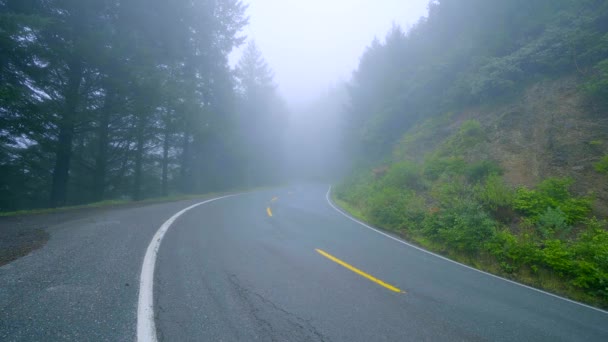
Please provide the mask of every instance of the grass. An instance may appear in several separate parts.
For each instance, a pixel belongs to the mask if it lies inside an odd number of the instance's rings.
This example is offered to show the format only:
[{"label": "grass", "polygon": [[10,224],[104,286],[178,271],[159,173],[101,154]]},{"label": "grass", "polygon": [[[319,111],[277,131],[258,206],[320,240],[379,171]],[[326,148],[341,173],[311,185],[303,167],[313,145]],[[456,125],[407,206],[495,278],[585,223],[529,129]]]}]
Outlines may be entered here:
[{"label": "grass", "polygon": [[[115,206],[129,204],[138,202],[130,200],[107,200],[103,201],[81,205],[69,206],[54,208],[46,208],[26,210],[22,210],[7,212],[0,212],[0,217],[7,217],[29,215],[46,214],[53,213],[62,212],[80,209],[98,208]],[[142,204],[145,201],[141,201]]]},{"label": "grass", "polygon": [[[574,287],[566,283],[553,271],[546,269],[540,269],[534,273],[529,267],[523,267],[516,273],[508,273],[502,270],[496,259],[489,255],[485,254],[474,258],[469,255],[460,252],[412,231],[395,231],[375,226],[375,227],[392,233],[396,233],[405,240],[431,252],[441,255],[458,262],[495,275],[556,294],[581,302],[605,309],[608,308],[608,303],[600,298],[592,296],[587,293],[582,289]],[[369,221],[361,211],[343,200],[336,198],[335,193],[331,192],[332,201],[342,209],[363,222],[370,224]]]},{"label": "grass", "polygon": [[346,202],[336,198],[333,192],[331,194],[331,198],[333,202],[346,211],[352,216],[360,220],[361,220],[365,221],[366,219],[363,213],[357,209]]},{"label": "grass", "polygon": [[0,212],[0,217],[9,217],[29,215],[49,214],[86,209],[107,208],[137,204],[150,204],[168,202],[172,202],[209,197],[219,196],[233,193],[244,192],[273,188],[275,186],[262,186],[258,187],[237,189],[233,191],[220,192],[201,194],[181,195],[177,194],[163,197],[157,197],[136,201],[128,199],[120,200],[106,200],[87,204],[61,207],[57,208],[46,208],[14,211],[10,212]]}]

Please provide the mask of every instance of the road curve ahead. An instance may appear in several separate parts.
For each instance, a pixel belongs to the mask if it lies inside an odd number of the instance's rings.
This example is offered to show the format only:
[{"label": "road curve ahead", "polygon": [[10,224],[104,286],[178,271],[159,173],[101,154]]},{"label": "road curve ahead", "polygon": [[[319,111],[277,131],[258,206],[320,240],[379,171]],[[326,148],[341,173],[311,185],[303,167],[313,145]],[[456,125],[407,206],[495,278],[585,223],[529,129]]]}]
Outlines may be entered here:
[{"label": "road curve ahead", "polygon": [[292,188],[258,192],[216,201],[194,209],[180,217],[163,241],[158,256],[155,291],[156,309],[156,327],[159,339],[169,341],[256,341],[473,341],[477,340],[534,341],[599,341],[608,339],[608,314],[540,293],[452,263],[405,245],[365,228],[342,215],[329,205],[324,197],[328,187],[309,185]]},{"label": "road curve ahead", "polygon": [[[175,219],[166,232],[155,255],[151,324],[159,341],[566,341],[608,341],[608,314],[484,274],[411,247],[365,227],[336,211],[326,200],[327,187],[322,185],[301,185],[279,189],[259,191],[221,199],[192,208]],[[183,202],[107,212],[101,216],[51,229],[51,239],[46,247],[0,269],[0,340],[90,340],[133,341],[137,336],[137,326],[147,317],[138,317],[140,271],[150,242],[161,225],[178,212],[197,202]],[[68,247],[75,236],[86,242],[84,246]]]}]

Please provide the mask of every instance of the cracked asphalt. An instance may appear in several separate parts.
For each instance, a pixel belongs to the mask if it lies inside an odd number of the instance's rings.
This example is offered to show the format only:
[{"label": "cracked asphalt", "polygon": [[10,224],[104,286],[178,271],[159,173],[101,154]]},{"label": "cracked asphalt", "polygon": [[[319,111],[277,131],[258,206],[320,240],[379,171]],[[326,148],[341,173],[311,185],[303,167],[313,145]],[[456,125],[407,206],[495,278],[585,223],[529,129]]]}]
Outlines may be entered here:
[{"label": "cracked asphalt", "polygon": [[[164,341],[608,341],[608,314],[553,297],[471,270],[402,244],[363,227],[335,211],[325,200],[326,186],[308,184],[249,193],[216,201],[192,209],[176,220],[162,242],[157,258],[154,285],[155,317],[158,339]],[[50,239],[47,245],[25,257],[0,267],[0,341],[133,341],[136,337],[138,285],[143,257],[152,237],[161,224],[178,211],[199,201],[184,201],[131,208],[110,210],[48,227]],[[320,249],[364,272],[405,292],[396,293],[316,253]]]},{"label": "cracked asphalt", "polygon": [[[339,214],[325,201],[326,185],[305,185],[296,187],[258,192],[216,201],[192,210],[178,219],[163,241],[158,256],[155,282],[156,324],[159,338],[164,341],[486,341],[604,341],[608,339],[608,315],[509,283],[446,261],[394,241],[363,227]],[[395,293],[331,261],[314,251],[320,249],[406,292]],[[266,208],[271,208],[272,218],[267,213]]]}]

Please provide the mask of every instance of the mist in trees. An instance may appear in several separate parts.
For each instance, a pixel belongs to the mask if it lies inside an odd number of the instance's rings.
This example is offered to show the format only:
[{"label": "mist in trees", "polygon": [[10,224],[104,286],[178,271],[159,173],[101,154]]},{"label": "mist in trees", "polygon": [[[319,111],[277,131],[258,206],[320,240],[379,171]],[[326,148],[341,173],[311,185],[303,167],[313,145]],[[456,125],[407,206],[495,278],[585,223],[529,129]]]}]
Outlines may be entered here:
[{"label": "mist in trees", "polygon": [[[580,73],[591,101],[598,108],[605,108],[608,8],[605,1],[543,0],[462,1],[450,0],[430,1],[427,15],[407,29],[396,24],[383,37],[369,42],[348,80],[319,88],[317,100],[304,104],[292,100],[301,94],[282,94],[271,64],[254,40],[243,33],[248,24],[247,5],[238,0],[113,1],[81,0],[0,0],[0,211],[79,204],[114,199],[134,199],[245,188],[304,180],[334,181],[354,168],[378,164],[390,157],[393,147],[407,129],[426,118],[459,110],[517,92],[521,85],[541,76]],[[315,70],[316,60],[293,54],[274,54],[269,61],[280,61],[294,69]],[[283,22],[284,27],[272,27],[277,36],[308,46],[311,51],[324,37],[288,36],[281,31],[294,25]],[[234,64],[228,59],[237,47],[244,52]],[[312,32],[314,27],[301,27],[299,33]],[[282,15],[269,12],[266,20]],[[320,73],[309,78],[327,79]],[[325,72],[332,68],[317,66]]]},{"label": "mist in trees", "polygon": [[336,181],[350,169],[349,152],[345,132],[348,128],[346,113],[348,98],[347,87],[346,83],[342,82],[327,88],[316,100],[309,104],[292,110],[287,128],[284,151],[285,157],[285,170],[290,179],[296,181],[306,181],[329,182]]},{"label": "mist in trees", "polygon": [[406,32],[396,24],[384,38],[372,41],[363,54],[349,84],[348,121],[347,140],[356,152],[353,156],[358,165],[374,165],[391,158],[392,149],[407,130],[425,119],[500,100],[516,94],[532,82],[542,79],[574,74],[583,82],[598,106],[603,105],[602,93],[608,47],[606,36],[608,32],[608,3],[600,0],[545,0],[531,1],[509,0],[495,1],[473,0],[442,0],[429,2],[427,16],[422,18]]},{"label": "mist in trees", "polygon": [[5,0],[0,3],[0,211],[59,206],[120,198],[140,199],[177,193],[202,193],[270,182],[271,142],[279,136],[285,108],[276,94],[271,72],[252,42],[236,71],[228,63],[228,54],[246,41],[240,30],[248,23],[245,4],[236,0],[190,1],[126,1],[61,0],[41,1]]},{"label": "mist in trees", "polygon": [[288,111],[286,103],[278,94],[272,70],[264,59],[254,41],[249,41],[236,67],[238,102],[238,135],[242,145],[239,150],[242,157],[242,164],[238,178],[247,185],[280,183],[284,178],[282,147],[284,143],[285,129],[288,118]]}]

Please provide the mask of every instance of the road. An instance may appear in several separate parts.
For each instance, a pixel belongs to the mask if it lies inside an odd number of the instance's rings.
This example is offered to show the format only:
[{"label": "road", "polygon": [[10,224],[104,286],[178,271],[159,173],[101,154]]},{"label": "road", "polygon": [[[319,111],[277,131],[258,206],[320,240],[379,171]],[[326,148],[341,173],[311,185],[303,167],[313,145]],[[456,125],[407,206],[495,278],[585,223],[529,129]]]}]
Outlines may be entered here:
[{"label": "road", "polygon": [[608,341],[608,313],[555,297],[470,269],[417,249],[365,227],[335,210],[326,200],[327,186],[308,184],[243,194],[203,204],[181,214],[169,227],[157,251],[153,250],[155,265],[151,284],[139,284],[142,266],[152,239],[165,222],[179,211],[200,201],[185,201],[134,208],[110,210],[47,228],[51,236],[45,247],[0,268],[0,341],[133,341],[138,339],[138,325],[147,320],[141,313],[140,286],[153,285],[153,319],[149,321],[160,341],[542,341]]}]

